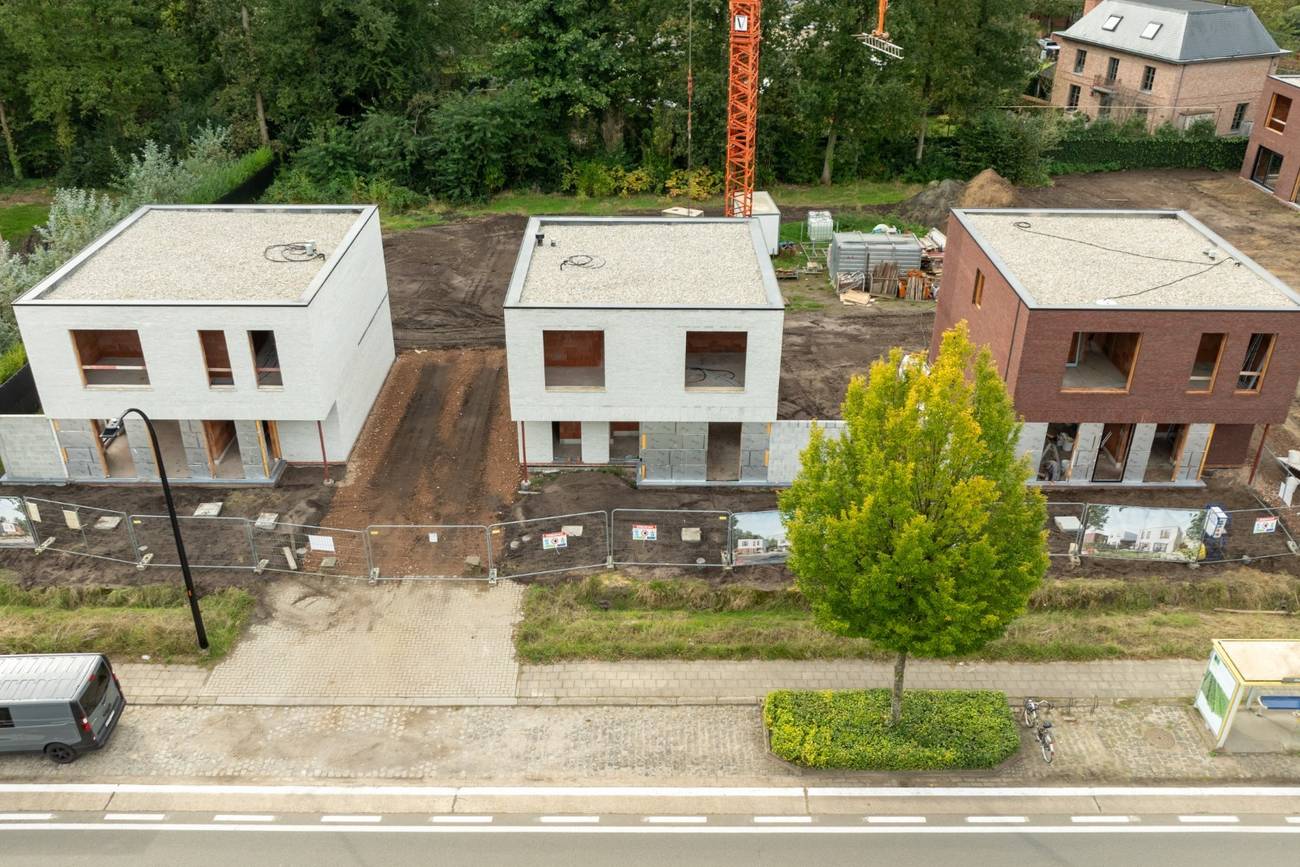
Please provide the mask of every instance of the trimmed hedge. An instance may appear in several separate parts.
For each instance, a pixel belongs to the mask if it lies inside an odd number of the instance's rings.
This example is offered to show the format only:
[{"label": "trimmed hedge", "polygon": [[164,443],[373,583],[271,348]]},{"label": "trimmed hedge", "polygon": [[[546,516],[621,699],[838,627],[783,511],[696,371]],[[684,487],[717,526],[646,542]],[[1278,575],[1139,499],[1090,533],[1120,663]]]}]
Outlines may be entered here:
[{"label": "trimmed hedge", "polygon": [[1106,136],[1061,139],[1047,155],[1050,173],[1058,174],[1057,167],[1068,167],[1078,171],[1088,167],[1099,167],[1111,170],[1157,168],[1201,168],[1215,171],[1238,170],[1244,161],[1248,140],[1244,138],[1179,138],[1154,136],[1132,137]]},{"label": "trimmed hedge", "polygon": [[1016,753],[1021,741],[1005,693],[990,691],[948,691],[914,690],[904,691],[902,717],[897,727],[888,726],[891,692],[887,689],[843,691],[777,691],[769,694],[764,705],[764,721],[770,733],[771,750],[780,758],[809,768],[896,771],[909,771],[992,768]]}]

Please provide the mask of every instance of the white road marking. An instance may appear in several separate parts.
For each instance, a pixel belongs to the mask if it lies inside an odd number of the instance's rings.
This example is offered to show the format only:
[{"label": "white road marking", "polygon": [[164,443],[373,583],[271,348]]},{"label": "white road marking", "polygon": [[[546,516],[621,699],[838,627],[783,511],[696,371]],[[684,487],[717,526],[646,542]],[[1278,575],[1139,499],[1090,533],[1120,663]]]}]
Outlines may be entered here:
[{"label": "white road marking", "polygon": [[42,813],[32,812],[30,813],[0,813],[0,821],[43,821],[52,819],[53,813]]},{"label": "white road marking", "polygon": [[103,817],[105,821],[150,822],[160,822],[165,818],[165,814],[159,813],[106,813]]},{"label": "white road marking", "polygon": [[328,824],[334,823],[338,824],[351,823],[377,823],[382,821],[383,816],[374,814],[363,814],[359,815],[324,815],[320,817],[320,822]]},{"label": "white road marking", "polygon": [[1036,835],[1123,834],[1205,834],[1291,835],[1300,837],[1300,825],[1178,825],[1067,825],[1045,826],[993,825],[982,826],[956,825],[901,826],[856,824],[846,825],[785,825],[763,826],[727,825],[682,826],[668,825],[432,825],[397,825],[353,824],[331,825],[178,823],[31,822],[0,824],[0,839],[8,831],[143,831],[208,833],[231,832],[300,833],[439,833],[462,834],[485,833],[528,834],[637,834],[758,835],[781,834],[839,835],[921,835],[930,834],[971,836],[994,834]]},{"label": "white road marking", "polygon": [[706,824],[708,820],[706,816],[646,816],[645,821],[650,824]]},{"label": "white road marking", "polygon": [[930,797],[1029,797],[1033,798],[1130,796],[1167,797],[1300,797],[1300,786],[1265,787],[1261,786],[1147,787],[1042,787],[956,787],[925,789],[898,787],[808,787],[806,792],[809,797],[882,797],[905,798]]},{"label": "white road marking", "polygon": [[1071,817],[1071,822],[1082,824],[1123,824],[1131,822],[1130,816],[1113,815],[1085,815]]},{"label": "white road marking", "polygon": [[218,814],[213,817],[213,822],[273,822],[276,816],[263,814]]},{"label": "white road marking", "polygon": [[436,824],[490,824],[493,820],[493,816],[487,815],[464,815],[453,814],[449,815],[438,815],[431,817],[430,821]]},{"label": "white road marking", "polygon": [[813,818],[808,815],[790,815],[788,816],[753,816],[752,820],[754,824],[768,825],[789,824],[811,824]]},{"label": "white road marking", "polygon": [[925,824],[927,821],[926,817],[920,816],[869,816],[864,819],[868,824]]},{"label": "white road marking", "polygon": [[541,816],[538,821],[543,824],[551,824],[555,825],[566,824],[598,824],[600,821],[600,817],[591,815],[552,815],[550,816]]},{"label": "white road marking", "polygon": [[990,825],[1001,824],[1023,824],[1029,822],[1026,816],[996,816],[982,815],[980,816],[970,816],[966,817],[966,822],[973,824],[986,824]]},{"label": "white road marking", "polygon": [[1178,818],[1181,823],[1198,824],[1230,824],[1239,822],[1239,817],[1234,815],[1180,815]]}]

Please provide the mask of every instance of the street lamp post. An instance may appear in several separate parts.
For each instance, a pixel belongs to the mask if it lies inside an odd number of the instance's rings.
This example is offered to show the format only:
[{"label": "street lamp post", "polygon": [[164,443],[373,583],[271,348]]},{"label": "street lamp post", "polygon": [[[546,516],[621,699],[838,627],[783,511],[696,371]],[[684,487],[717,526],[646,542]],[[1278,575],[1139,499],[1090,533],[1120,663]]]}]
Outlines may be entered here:
[{"label": "street lamp post", "polygon": [[144,421],[150,436],[152,449],[158,470],[177,551],[178,559],[195,628],[199,649],[206,650],[210,647],[195,592],[194,584],[165,467],[156,431],[149,417],[140,409],[130,408],[104,428],[104,434],[115,435],[124,425],[125,417],[133,412]]}]

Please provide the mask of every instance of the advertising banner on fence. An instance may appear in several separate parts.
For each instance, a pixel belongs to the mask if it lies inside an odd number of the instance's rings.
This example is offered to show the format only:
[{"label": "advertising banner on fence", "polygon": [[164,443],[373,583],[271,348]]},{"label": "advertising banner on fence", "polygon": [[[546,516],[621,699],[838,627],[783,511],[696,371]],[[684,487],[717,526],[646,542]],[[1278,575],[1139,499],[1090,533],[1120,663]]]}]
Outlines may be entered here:
[{"label": "advertising banner on fence", "polygon": [[766,511],[733,513],[732,520],[733,564],[738,566],[781,563],[785,562],[789,554],[789,543],[780,513],[777,509]]},{"label": "advertising banner on fence", "polygon": [[0,545],[8,547],[34,547],[34,540],[21,497],[0,497]]},{"label": "advertising banner on fence", "polygon": [[1198,509],[1166,509],[1111,505],[1088,505],[1086,512],[1082,542],[1082,553],[1087,556],[1110,558],[1187,561],[1196,562],[1200,555],[1206,512]]}]

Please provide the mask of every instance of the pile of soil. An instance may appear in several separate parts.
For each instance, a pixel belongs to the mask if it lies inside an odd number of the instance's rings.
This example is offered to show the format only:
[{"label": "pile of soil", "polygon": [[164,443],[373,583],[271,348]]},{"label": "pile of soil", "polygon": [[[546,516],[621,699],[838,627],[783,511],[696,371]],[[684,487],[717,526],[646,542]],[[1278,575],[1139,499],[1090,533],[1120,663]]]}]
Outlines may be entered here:
[{"label": "pile of soil", "polygon": [[958,206],[964,208],[1001,208],[1014,206],[1016,202],[1016,188],[990,167],[979,173],[967,184],[961,195]]},{"label": "pile of soil", "polygon": [[942,229],[946,224],[950,210],[957,206],[967,185],[959,180],[946,179],[941,181],[933,181],[918,193],[896,206],[895,211],[902,218],[910,222]]}]

